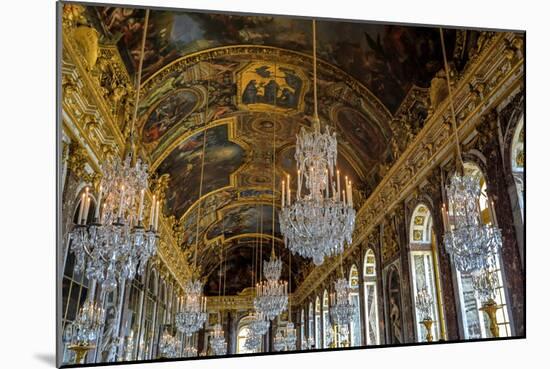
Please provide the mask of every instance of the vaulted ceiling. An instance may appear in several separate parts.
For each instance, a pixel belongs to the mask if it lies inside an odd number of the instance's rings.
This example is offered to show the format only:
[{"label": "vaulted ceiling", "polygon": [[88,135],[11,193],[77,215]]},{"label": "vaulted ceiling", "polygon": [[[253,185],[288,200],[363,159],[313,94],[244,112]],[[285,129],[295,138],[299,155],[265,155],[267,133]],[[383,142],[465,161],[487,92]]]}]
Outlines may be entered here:
[{"label": "vaulted ceiling", "polygon": [[[252,284],[260,244],[264,260],[268,258],[272,243],[285,262],[284,276],[288,275],[288,255],[278,228],[279,186],[282,177],[288,174],[295,178],[294,148],[296,135],[301,127],[310,125],[313,108],[311,42],[311,20],[290,17],[229,15],[213,13],[153,10],[150,17],[144,60],[144,74],[138,114],[138,128],[141,144],[155,174],[167,184],[163,213],[172,217],[179,236],[179,243],[191,262],[195,246],[199,251],[197,258],[207,282],[207,294],[218,294],[221,249],[225,260],[227,294],[235,294]],[[420,129],[429,107],[425,99],[421,103],[411,91],[426,97],[432,80],[443,64],[438,28],[412,27],[322,20],[318,22],[318,94],[321,120],[338,133],[338,167],[354,182],[356,204],[361,204],[382,178],[381,166],[388,166],[395,158],[395,145],[407,145],[397,134],[403,130],[395,118],[407,112],[408,124],[415,130]],[[88,16],[101,35],[101,42],[116,44],[130,74],[135,75],[144,23],[144,10],[113,7],[88,7]],[[476,46],[477,32],[449,30],[445,31],[448,53],[456,69],[462,68],[468,59],[468,50]],[[297,256],[292,256],[292,279],[294,288],[311,268],[311,263]],[[203,169],[201,157],[204,144],[206,152]],[[407,100],[407,111],[402,107]]]}]

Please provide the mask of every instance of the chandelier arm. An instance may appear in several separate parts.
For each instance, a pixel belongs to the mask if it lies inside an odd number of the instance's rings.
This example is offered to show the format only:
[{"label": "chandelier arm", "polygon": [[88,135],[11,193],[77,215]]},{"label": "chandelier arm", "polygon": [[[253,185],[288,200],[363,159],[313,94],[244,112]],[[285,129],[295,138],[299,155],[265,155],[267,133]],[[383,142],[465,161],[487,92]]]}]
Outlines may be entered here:
[{"label": "chandelier arm", "polygon": [[130,132],[130,137],[133,137],[135,124],[137,117],[138,108],[140,95],[141,81],[144,53],[145,46],[147,35],[148,26],[150,10],[146,8],[143,33],[140,52],[140,56],[137,75],[136,90],[136,95],[135,99],[133,116],[132,121]]},{"label": "chandelier arm", "polygon": [[456,118],[456,114],[454,104],[454,99],[453,92],[451,86],[450,79],[450,75],[446,52],[443,30],[440,26],[440,35],[443,57],[445,71],[446,75],[446,79],[450,102],[451,114],[451,119],[453,127],[455,142],[458,158],[460,165],[460,171],[463,172],[464,168],[464,162],[463,164],[462,154],[459,141]]},{"label": "chandelier arm", "polygon": [[[195,245],[193,265],[196,274],[199,233],[200,218],[201,216],[202,194],[204,175],[204,168],[206,145],[206,141],[208,120],[209,98],[210,81],[210,77],[211,76],[207,75],[207,82],[206,101],[203,120],[203,140],[201,160],[201,167],[200,178],[199,191],[198,202],[197,217],[196,236]],[[203,74],[202,73],[199,63],[199,73]]]}]

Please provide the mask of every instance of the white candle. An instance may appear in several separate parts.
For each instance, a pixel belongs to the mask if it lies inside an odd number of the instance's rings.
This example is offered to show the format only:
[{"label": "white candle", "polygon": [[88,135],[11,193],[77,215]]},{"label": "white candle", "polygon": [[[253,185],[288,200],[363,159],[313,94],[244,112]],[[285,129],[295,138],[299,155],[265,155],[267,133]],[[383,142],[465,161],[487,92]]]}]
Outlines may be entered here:
[{"label": "white candle", "polygon": [[95,210],[94,221],[99,221],[100,215],[100,210],[102,194],[102,186],[100,185],[98,194],[98,198],[96,208]]},{"label": "white candle", "polygon": [[155,201],[155,196],[154,194],[152,200],[151,204],[149,220],[149,224],[150,228],[152,228],[154,224],[154,219]]},{"label": "white candle", "polygon": [[346,205],[346,196],[344,190],[342,190],[342,201],[345,208]]},{"label": "white candle", "polygon": [[160,200],[157,200],[156,204],[155,215],[155,223],[154,228],[156,232],[158,229],[158,222],[159,212],[160,204]]},{"label": "white candle", "polygon": [[85,200],[84,204],[85,204],[83,212],[83,221],[85,225],[89,209],[89,200],[88,202],[89,196],[89,189],[87,186],[85,189]]},{"label": "white candle", "polygon": [[82,215],[84,210],[85,204],[85,195],[83,192],[81,199],[79,210],[78,221],[77,219],[77,224],[81,224],[82,222]]},{"label": "white candle", "polygon": [[282,183],[281,196],[281,207],[282,209],[285,205],[285,182],[283,179]]},{"label": "white candle", "polygon": [[289,207],[291,204],[291,200],[290,183],[290,176],[291,175],[287,174],[287,200]]},{"label": "white candle", "polygon": [[122,211],[124,198],[125,192],[124,186],[121,186],[121,190],[119,206],[118,216],[119,220],[122,216]]},{"label": "white candle", "polygon": [[340,173],[338,169],[337,172],[337,187],[338,199],[336,200],[341,200],[339,199],[340,193]]},{"label": "white candle", "polygon": [[86,199],[86,205],[84,217],[84,224],[87,224],[89,211],[91,199],[89,195]]},{"label": "white candle", "polygon": [[140,192],[139,208],[138,215],[138,221],[141,222],[143,218],[143,208],[144,194],[144,190],[143,188]]},{"label": "white candle", "polygon": [[344,176],[344,183],[346,186],[345,191],[346,189],[346,202],[349,206],[349,189],[348,176]]}]

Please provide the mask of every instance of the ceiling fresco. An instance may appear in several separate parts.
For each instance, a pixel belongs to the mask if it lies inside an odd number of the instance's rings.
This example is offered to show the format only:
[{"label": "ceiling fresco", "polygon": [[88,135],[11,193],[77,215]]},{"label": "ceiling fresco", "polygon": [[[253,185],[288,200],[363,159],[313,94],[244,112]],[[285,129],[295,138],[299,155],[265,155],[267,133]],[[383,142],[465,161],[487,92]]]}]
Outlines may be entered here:
[{"label": "ceiling fresco", "polygon": [[[393,112],[397,109],[404,96],[413,85],[427,87],[434,75],[442,66],[442,57],[438,29],[432,27],[368,24],[361,22],[321,20],[318,24],[319,57],[335,65],[359,80],[366,86]],[[232,15],[184,11],[169,11],[153,10],[150,15],[148,35],[143,70],[146,77],[150,76],[172,61],[184,55],[211,48],[227,45],[268,45],[311,54],[311,22],[306,19],[299,19],[286,16],[264,16]],[[139,59],[139,50],[144,20],[144,10],[110,7],[90,7],[104,37],[117,43],[125,56],[129,69],[135,70]],[[456,31],[448,29],[446,33],[448,49],[453,51]],[[476,44],[474,39],[470,44]]]},{"label": "ceiling fresco", "polygon": [[[259,280],[260,276],[259,262],[268,260],[270,256],[272,246],[270,241],[266,239],[262,242],[255,238],[248,237],[230,241],[224,244],[223,248],[224,252],[225,278],[226,295],[236,295],[245,289],[252,286],[254,279]],[[216,248],[218,249],[212,251],[205,264],[207,269],[206,276],[205,291],[206,295],[218,295],[220,287],[220,271],[222,278],[222,292],[223,286],[224,266],[220,270],[221,257],[220,253],[221,247]],[[302,277],[303,270],[309,270],[307,261],[299,256],[292,255],[291,265],[292,269],[290,290],[294,291],[300,282]],[[289,270],[289,256],[288,251],[280,242],[275,243],[276,256],[281,258],[283,262],[282,275],[284,280],[288,280]]]},{"label": "ceiling fresco", "polygon": [[[273,209],[271,204],[246,204],[229,208],[222,209],[220,215],[222,219],[212,226],[207,232],[206,237],[208,240],[212,240],[223,235],[226,239],[245,234],[252,234],[259,233],[267,235],[271,235],[273,230]],[[281,238],[279,227],[277,212],[275,214],[275,237]]]},{"label": "ceiling fresco", "polygon": [[[170,178],[168,189],[166,195],[165,214],[174,214],[179,219],[185,212],[199,197],[201,173],[201,160],[204,137],[202,131],[179,144],[161,164],[157,169],[157,175],[169,174]],[[229,125],[221,125],[207,129],[202,195],[206,194],[217,189],[230,185],[230,177],[244,162],[245,150],[240,146],[229,139]]]}]

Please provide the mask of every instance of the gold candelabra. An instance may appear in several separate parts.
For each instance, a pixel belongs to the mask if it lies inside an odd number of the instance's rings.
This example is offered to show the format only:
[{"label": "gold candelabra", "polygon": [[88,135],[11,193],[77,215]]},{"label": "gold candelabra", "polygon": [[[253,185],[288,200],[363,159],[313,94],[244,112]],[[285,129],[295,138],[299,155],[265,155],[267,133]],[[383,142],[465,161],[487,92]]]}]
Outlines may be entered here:
[{"label": "gold candelabra", "polygon": [[432,330],[433,320],[432,321],[430,317],[426,318],[421,322],[425,327],[427,331],[426,335],[425,339],[426,337],[427,342],[432,342],[433,340]]},{"label": "gold candelabra", "polygon": [[503,306],[498,304],[492,299],[490,299],[484,303],[482,307],[479,310],[486,313],[489,319],[490,323],[490,331],[493,337],[498,338],[499,336],[499,328],[497,322],[496,314],[497,310]]},{"label": "gold candelabra", "polygon": [[72,344],[67,347],[67,348],[75,353],[75,364],[84,364],[84,360],[88,352],[89,351],[95,348],[96,347],[92,345],[80,344]]}]

